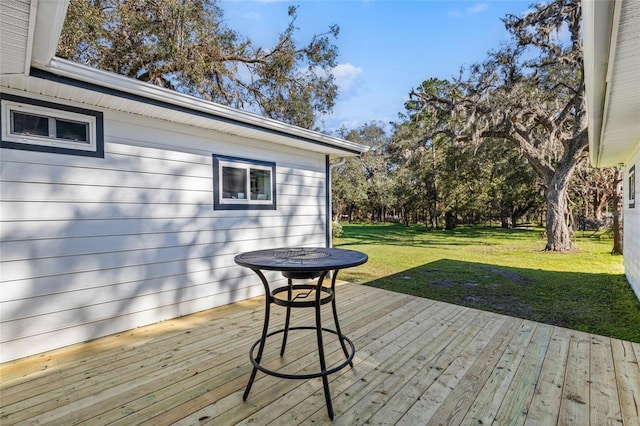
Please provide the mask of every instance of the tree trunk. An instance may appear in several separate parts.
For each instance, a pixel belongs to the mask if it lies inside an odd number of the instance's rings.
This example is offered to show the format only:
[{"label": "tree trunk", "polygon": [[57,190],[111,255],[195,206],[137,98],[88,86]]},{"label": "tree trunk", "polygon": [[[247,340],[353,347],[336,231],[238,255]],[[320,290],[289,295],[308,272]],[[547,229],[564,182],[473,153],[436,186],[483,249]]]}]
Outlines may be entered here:
[{"label": "tree trunk", "polygon": [[547,240],[546,251],[565,251],[573,249],[574,246],[570,238],[570,232],[569,227],[565,218],[565,214],[567,210],[567,185],[553,184],[548,187],[546,200],[547,202],[546,226]]},{"label": "tree trunk", "polygon": [[507,215],[503,213],[501,216],[501,228],[504,229],[509,229],[509,223]]},{"label": "tree trunk", "polygon": [[510,228],[509,219],[509,209],[507,203],[507,201],[503,198],[501,202],[500,214],[501,226],[504,229],[508,229]]},{"label": "tree trunk", "polygon": [[605,210],[607,206],[607,202],[603,202],[604,197],[596,186],[593,203],[594,217],[597,222],[598,222],[599,226],[604,222],[604,216]]},{"label": "tree trunk", "polygon": [[456,228],[457,226],[457,218],[455,214],[455,213],[450,210],[448,210],[445,214],[445,229],[448,230],[452,230]]},{"label": "tree trunk", "polygon": [[614,171],[613,186],[613,225],[614,245],[612,250],[612,254],[617,255],[623,255],[623,206],[624,200],[623,191],[623,172],[620,167],[616,167]]},{"label": "tree trunk", "polygon": [[432,219],[432,229],[434,230],[438,229],[438,205],[437,198],[435,198],[433,202],[431,217]]}]

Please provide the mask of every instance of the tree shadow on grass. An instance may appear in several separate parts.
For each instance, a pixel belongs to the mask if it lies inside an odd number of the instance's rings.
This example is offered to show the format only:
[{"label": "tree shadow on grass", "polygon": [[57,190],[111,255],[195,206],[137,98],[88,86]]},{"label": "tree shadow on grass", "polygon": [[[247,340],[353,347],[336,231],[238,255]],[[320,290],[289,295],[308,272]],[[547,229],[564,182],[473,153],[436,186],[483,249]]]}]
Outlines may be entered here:
[{"label": "tree shadow on grass", "polygon": [[640,302],[636,297],[623,274],[601,274],[549,271],[510,267],[446,259],[442,259],[366,283],[372,286],[398,292],[535,321],[636,342],[640,342]]}]

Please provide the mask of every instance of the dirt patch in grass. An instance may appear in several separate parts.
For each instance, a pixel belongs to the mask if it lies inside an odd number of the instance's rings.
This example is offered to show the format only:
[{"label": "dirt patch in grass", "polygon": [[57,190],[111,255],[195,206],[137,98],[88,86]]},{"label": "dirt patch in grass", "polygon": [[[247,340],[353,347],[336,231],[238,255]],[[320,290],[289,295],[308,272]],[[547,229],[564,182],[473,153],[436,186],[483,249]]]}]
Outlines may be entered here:
[{"label": "dirt patch in grass", "polygon": [[489,272],[493,274],[498,275],[511,281],[515,283],[522,284],[533,284],[535,283],[531,280],[516,273],[502,269],[494,267],[490,267],[480,266],[480,268]]},{"label": "dirt patch in grass", "polygon": [[457,283],[453,281],[431,281],[426,284],[433,286],[449,288],[454,286],[458,284]]},{"label": "dirt patch in grass", "polygon": [[515,297],[507,295],[499,296],[487,297],[472,295],[468,295],[463,298],[461,305],[482,310],[490,311],[510,316],[525,318],[530,318],[533,314],[533,308]]},{"label": "dirt patch in grass", "polygon": [[536,310],[529,301],[521,297],[520,292],[525,291],[525,287],[536,287],[536,282],[516,272],[491,265],[466,265],[458,270],[445,269],[418,268],[400,276],[403,282],[397,286],[392,285],[388,287],[405,292],[445,301],[477,309],[485,310],[507,315],[525,318],[531,318]]}]

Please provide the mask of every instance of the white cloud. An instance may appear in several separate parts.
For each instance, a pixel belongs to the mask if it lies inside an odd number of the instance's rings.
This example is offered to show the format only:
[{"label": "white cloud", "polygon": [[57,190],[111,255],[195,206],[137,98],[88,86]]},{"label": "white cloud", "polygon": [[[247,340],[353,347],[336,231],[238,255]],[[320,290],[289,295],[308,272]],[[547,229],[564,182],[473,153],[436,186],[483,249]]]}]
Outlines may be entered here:
[{"label": "white cloud", "polygon": [[254,11],[250,11],[246,13],[243,16],[244,19],[252,21],[262,21],[263,19],[262,15],[259,13]]},{"label": "white cloud", "polygon": [[489,8],[488,3],[477,3],[472,6],[465,8],[463,12],[458,9],[450,10],[447,14],[452,17],[459,18],[466,15],[472,15],[483,12]]},{"label": "white cloud", "polygon": [[476,3],[474,6],[466,8],[466,13],[469,15],[478,13],[483,12],[483,11],[488,9],[488,5],[485,3]]},{"label": "white cloud", "polygon": [[343,64],[339,64],[333,68],[331,72],[335,79],[335,81],[339,88],[342,94],[346,93],[352,90],[357,84],[359,80],[359,76],[362,74],[363,70],[361,67],[357,67],[349,63],[345,63]]}]

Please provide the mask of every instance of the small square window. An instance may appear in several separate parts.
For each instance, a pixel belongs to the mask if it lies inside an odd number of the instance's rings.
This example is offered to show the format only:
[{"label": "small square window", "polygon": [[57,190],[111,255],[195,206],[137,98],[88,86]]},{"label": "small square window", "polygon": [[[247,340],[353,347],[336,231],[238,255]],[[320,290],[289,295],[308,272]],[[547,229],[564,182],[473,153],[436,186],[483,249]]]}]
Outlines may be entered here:
[{"label": "small square window", "polygon": [[636,176],[635,165],[630,168],[629,172],[628,189],[629,193],[628,194],[628,208],[635,208],[636,200]]},{"label": "small square window", "polygon": [[69,106],[4,94],[0,94],[1,105],[0,120],[2,127],[1,147],[6,148],[100,157],[104,157],[103,122],[102,113]]},{"label": "small square window", "polygon": [[224,156],[213,155],[214,179],[214,210],[272,210],[276,210],[275,193],[275,163]]}]

